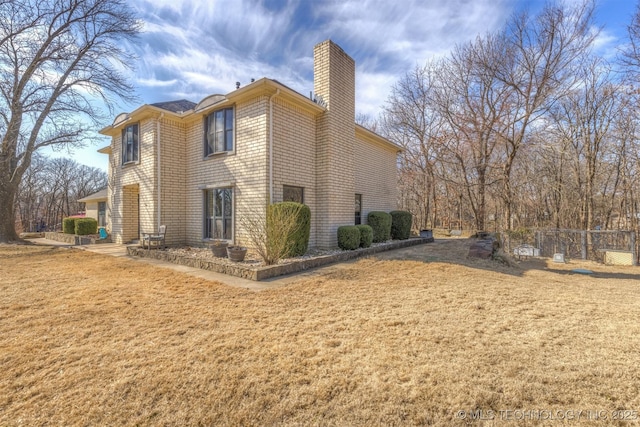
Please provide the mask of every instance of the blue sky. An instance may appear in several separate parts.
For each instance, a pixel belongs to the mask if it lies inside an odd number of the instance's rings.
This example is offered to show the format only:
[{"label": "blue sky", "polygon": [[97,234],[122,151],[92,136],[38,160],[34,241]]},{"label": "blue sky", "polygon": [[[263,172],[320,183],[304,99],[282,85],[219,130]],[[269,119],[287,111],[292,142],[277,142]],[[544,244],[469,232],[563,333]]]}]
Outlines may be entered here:
[{"label": "blue sky", "polygon": [[[253,78],[274,78],[305,95],[313,88],[313,45],[330,38],[356,60],[356,112],[376,117],[384,105],[392,85],[416,64],[422,65],[429,59],[447,54],[455,44],[463,43],[480,34],[500,28],[512,13],[528,7],[533,13],[543,5],[543,0],[242,0],[136,0],[131,3],[144,22],[145,31],[134,48],[139,57],[135,72],[131,76],[143,104],[184,98],[196,102],[213,93],[224,94],[234,90],[236,80],[246,85]],[[597,5],[597,23],[603,27],[596,46],[604,55],[614,55],[617,46],[624,42],[626,28],[635,9],[636,0],[598,0]],[[81,163],[106,169],[108,156],[96,153],[97,149],[109,143],[106,138],[102,144],[75,151],[73,157]],[[140,105],[121,105],[122,111],[131,111]]]}]

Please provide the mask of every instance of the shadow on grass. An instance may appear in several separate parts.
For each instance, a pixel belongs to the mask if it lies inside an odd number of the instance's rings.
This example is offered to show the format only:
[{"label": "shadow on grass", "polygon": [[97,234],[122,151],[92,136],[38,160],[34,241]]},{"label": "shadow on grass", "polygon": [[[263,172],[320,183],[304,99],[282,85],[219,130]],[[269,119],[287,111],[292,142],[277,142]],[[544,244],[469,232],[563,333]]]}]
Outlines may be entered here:
[{"label": "shadow on grass", "polygon": [[13,249],[5,249],[0,246],[0,259],[5,260],[19,258],[29,257],[41,255],[49,255],[57,252],[60,247],[48,246],[40,246],[41,249],[34,251],[24,252],[26,251],[16,251],[16,248],[33,248],[37,245],[13,245]]},{"label": "shadow on grass", "polygon": [[[582,265],[573,267],[569,264],[565,264],[566,269],[558,268],[550,268],[547,259],[539,258],[529,258],[521,260],[516,260],[510,257],[508,262],[490,259],[468,258],[469,245],[476,240],[468,237],[463,239],[438,239],[434,243],[389,251],[375,255],[375,259],[388,260],[417,261],[427,263],[443,263],[454,264],[482,270],[506,274],[520,277],[528,271],[537,270],[563,275],[574,275],[606,279],[629,280],[635,279],[640,281],[640,270],[635,267],[628,267],[639,273],[593,271],[593,274],[587,275],[571,271],[574,268],[586,268]],[[593,263],[588,269],[597,269],[598,264]]]},{"label": "shadow on grass", "polygon": [[607,272],[595,271],[591,274],[587,274],[574,272],[570,270],[558,269],[553,269],[547,268],[545,271],[562,275],[575,275],[580,276],[591,277],[601,279],[633,280],[638,280],[638,284],[640,284],[640,272],[636,274],[613,272]]}]

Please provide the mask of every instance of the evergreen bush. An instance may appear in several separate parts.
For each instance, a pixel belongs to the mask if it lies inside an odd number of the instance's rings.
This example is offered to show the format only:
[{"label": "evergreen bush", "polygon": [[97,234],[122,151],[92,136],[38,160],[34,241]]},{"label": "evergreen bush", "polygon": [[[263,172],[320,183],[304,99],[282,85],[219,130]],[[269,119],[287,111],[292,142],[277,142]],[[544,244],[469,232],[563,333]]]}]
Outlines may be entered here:
[{"label": "evergreen bush", "polygon": [[360,247],[360,240],[361,240],[359,227],[355,226],[342,226],[337,229],[338,244],[339,248],[345,250],[352,250],[356,249]]},{"label": "evergreen bush", "polygon": [[397,210],[398,211],[391,211],[390,214],[392,218],[391,233],[391,238],[395,240],[405,240],[410,237],[412,222],[412,215],[410,212]]},{"label": "evergreen bush", "polygon": [[77,218],[64,218],[62,222],[63,233],[66,234],[75,234],[75,222]]},{"label": "evergreen bush", "polygon": [[379,211],[373,211],[368,214],[367,219],[368,225],[372,228],[373,232],[373,242],[377,243],[386,241],[391,238],[391,229],[392,219],[390,214],[385,212]]},{"label": "evergreen bush", "polygon": [[98,230],[97,220],[93,218],[77,218],[75,222],[75,234],[80,236],[84,235],[97,234]]},{"label": "evergreen bush", "polygon": [[359,229],[360,233],[360,247],[365,248],[367,248],[371,246],[373,239],[373,229],[368,225],[357,225],[356,227]]}]

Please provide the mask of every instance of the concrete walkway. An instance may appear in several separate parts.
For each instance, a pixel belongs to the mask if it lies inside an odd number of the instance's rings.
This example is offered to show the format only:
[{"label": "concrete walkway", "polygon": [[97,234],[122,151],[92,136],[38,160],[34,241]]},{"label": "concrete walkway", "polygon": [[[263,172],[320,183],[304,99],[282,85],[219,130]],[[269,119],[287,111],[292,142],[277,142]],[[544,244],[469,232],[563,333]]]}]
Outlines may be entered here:
[{"label": "concrete walkway", "polygon": [[127,246],[113,243],[105,243],[89,245],[69,245],[65,243],[43,238],[29,239],[29,242],[40,245],[55,246],[83,250],[109,256],[125,258],[133,261],[146,263],[163,268],[167,268],[176,271],[207,280],[220,282],[229,286],[256,291],[278,288],[286,285],[292,282],[292,278],[284,277],[269,281],[263,281],[259,282],[197,268],[193,268],[155,259],[134,257],[128,255],[126,250]]}]

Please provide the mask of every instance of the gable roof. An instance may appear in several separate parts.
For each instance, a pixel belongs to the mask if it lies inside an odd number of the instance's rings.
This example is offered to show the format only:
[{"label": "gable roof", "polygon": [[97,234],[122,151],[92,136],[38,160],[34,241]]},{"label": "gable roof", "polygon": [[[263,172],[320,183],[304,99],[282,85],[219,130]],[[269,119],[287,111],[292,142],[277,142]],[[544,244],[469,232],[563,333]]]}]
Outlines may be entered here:
[{"label": "gable roof", "polygon": [[194,109],[194,114],[201,114],[218,107],[224,103],[229,102],[239,102],[245,99],[252,97],[261,92],[270,95],[276,95],[289,101],[302,108],[315,114],[319,114],[327,110],[326,108],[318,104],[309,98],[275,80],[264,77],[245,86],[239,88],[225,95],[211,95],[203,99]]},{"label": "gable roof", "polygon": [[366,128],[356,123],[355,130],[356,136],[366,140],[380,144],[388,149],[394,150],[397,154],[404,150],[401,146]]},{"label": "gable roof", "polygon": [[[217,94],[207,96],[197,103],[186,100],[179,100],[149,104],[145,104],[130,113],[121,113],[115,119],[113,124],[102,129],[100,133],[104,135],[113,135],[117,128],[132,119],[138,120],[146,116],[162,113],[167,111],[179,120],[192,120],[214,109],[219,108],[225,104],[240,101],[261,92],[271,95],[277,95],[314,114],[320,114],[327,109],[308,97],[273,79],[264,77],[225,95]],[[380,144],[398,152],[402,151],[402,147],[371,131],[361,126],[356,123],[356,134],[361,137]],[[104,147],[98,151],[107,155],[110,151],[109,147]]]},{"label": "gable roof", "polygon": [[105,188],[95,193],[89,195],[83,198],[76,200],[79,202],[86,202],[90,201],[103,199],[107,199],[107,188]]}]

